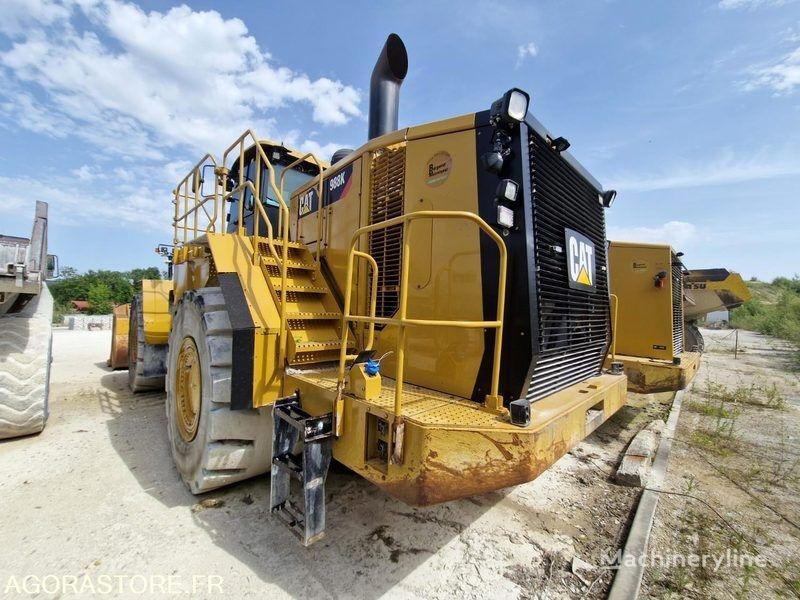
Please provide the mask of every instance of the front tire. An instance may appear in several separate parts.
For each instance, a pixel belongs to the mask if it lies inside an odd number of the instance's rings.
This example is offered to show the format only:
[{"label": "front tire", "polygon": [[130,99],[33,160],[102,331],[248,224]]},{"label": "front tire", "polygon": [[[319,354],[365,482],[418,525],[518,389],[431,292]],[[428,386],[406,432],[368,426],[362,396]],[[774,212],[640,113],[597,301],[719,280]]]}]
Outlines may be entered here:
[{"label": "front tire", "polygon": [[53,300],[47,286],[43,285],[40,293],[26,304],[21,312],[0,316],[0,440],[37,433],[43,430],[49,414],[49,381],[52,350],[52,326]]},{"label": "front tire", "polygon": [[232,411],[230,405],[232,351],[232,332],[227,308],[220,288],[205,288],[185,292],[177,305],[170,335],[166,377],[168,434],[176,467],[192,493],[197,494],[265,473],[271,466],[272,416],[270,408]]}]

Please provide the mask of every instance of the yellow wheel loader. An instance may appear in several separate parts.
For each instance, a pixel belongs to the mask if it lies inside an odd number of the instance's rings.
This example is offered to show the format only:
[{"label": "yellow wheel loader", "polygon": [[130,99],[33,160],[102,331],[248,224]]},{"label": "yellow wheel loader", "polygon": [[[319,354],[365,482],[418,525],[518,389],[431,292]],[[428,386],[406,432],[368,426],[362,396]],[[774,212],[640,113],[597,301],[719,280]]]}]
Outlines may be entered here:
[{"label": "yellow wheel loader", "polygon": [[722,268],[692,270],[684,277],[684,294],[685,298],[684,315],[684,327],[687,347],[702,352],[704,351],[704,340],[697,326],[698,320],[715,311],[728,310],[738,307],[751,298],[749,290],[739,274]]},{"label": "yellow wheel loader", "polygon": [[[141,280],[141,290],[137,292],[128,310],[127,339],[127,363],[130,389],[134,392],[163,390],[166,372],[167,346],[171,323],[170,308],[170,293],[172,289],[172,282],[159,280]],[[123,344],[115,332],[112,336],[112,356],[119,354],[118,347]],[[118,318],[114,316],[114,328],[116,333]]]},{"label": "yellow wheel loader", "polygon": [[608,363],[620,363],[627,376],[629,390],[638,393],[651,393],[684,389],[696,374],[700,364],[700,352],[685,352],[684,333],[684,302],[683,287],[684,267],[678,254],[668,245],[615,241],[610,241],[608,252],[613,310],[618,314]]},{"label": "yellow wheel loader", "polygon": [[57,273],[57,257],[47,254],[47,242],[48,204],[37,201],[31,238],[0,235],[0,440],[40,432],[44,428],[48,415],[49,372],[51,359],[53,299],[44,281]]},{"label": "yellow wheel loader", "polygon": [[[398,130],[398,93],[408,67],[406,48],[394,33],[387,39],[371,76],[368,141],[358,149],[335,152],[331,164],[246,132],[218,157],[206,154],[174,190],[174,242],[166,378],[168,431],[176,466],[193,493],[198,493],[270,471],[270,510],[285,521],[306,545],[321,538],[325,529],[325,478],[332,458],[408,504],[425,505],[480,494],[532,480],[625,404],[626,377],[603,370],[611,329],[604,212],[614,199],[567,151],[570,142],[549,132],[529,114],[529,94],[513,88],[484,111]],[[143,302],[144,337],[148,337],[148,304]]]}]

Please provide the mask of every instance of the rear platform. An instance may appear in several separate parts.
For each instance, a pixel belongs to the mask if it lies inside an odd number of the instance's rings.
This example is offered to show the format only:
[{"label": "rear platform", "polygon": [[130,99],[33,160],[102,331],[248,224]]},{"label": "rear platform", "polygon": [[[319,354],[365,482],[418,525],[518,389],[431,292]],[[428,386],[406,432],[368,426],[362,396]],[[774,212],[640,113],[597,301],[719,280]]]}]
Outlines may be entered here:
[{"label": "rear platform", "polygon": [[[679,363],[664,360],[616,354],[614,360],[623,364],[624,371],[628,379],[628,390],[637,393],[652,393],[668,391],[676,391],[686,388],[695,376],[700,365],[701,354],[697,352],[682,352]],[[607,362],[611,362],[610,357]]]},{"label": "rear platform", "polygon": [[[532,480],[611,416],[626,402],[625,377],[605,374],[572,386],[532,404],[530,425],[523,427],[513,425],[506,414],[496,414],[477,403],[406,383],[404,387],[402,415],[405,423],[403,465],[390,464],[391,437],[395,391],[394,380],[384,377],[380,394],[373,401],[359,398],[344,392],[343,434],[333,441],[333,457],[394,496],[412,505],[427,505],[481,494]],[[337,395],[337,368],[287,371],[286,389],[299,389],[304,408],[314,415],[328,413]]]}]

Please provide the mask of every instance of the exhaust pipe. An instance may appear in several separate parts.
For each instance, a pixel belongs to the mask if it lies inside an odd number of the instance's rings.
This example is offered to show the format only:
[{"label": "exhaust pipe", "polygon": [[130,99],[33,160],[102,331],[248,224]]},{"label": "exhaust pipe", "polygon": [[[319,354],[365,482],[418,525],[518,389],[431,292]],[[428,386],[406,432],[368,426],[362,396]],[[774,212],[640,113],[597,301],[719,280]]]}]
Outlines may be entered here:
[{"label": "exhaust pipe", "polygon": [[375,138],[398,129],[398,115],[400,87],[408,71],[408,57],[404,43],[397,34],[392,33],[388,36],[372,72],[370,84],[369,118],[368,127],[368,139]]}]

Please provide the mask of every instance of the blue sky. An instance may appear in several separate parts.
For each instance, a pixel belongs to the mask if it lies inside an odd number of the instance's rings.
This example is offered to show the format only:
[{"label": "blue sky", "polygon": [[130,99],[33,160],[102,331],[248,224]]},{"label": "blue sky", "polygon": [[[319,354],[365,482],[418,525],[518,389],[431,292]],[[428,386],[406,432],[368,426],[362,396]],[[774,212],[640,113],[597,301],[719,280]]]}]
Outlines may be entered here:
[{"label": "blue sky", "polygon": [[532,94],[531,112],[552,131],[571,140],[573,154],[607,187],[620,191],[608,218],[609,238],[672,243],[685,252],[688,268],[727,267],[763,279],[800,272],[797,253],[800,188],[800,2],[777,0],[522,2],[465,1],[284,3],[251,1],[174,3],[112,0],[3,0],[0,40],[0,231],[23,236],[30,227],[35,198],[51,202],[50,246],[63,263],[82,270],[160,265],[154,246],[170,240],[170,190],[204,152],[220,153],[246,126],[261,135],[317,152],[327,159],[335,147],[357,147],[366,138],[367,84],[377,53],[389,31],[402,35],[409,52],[410,70],[401,94],[401,127],[484,109],[508,87],[519,86]]}]

